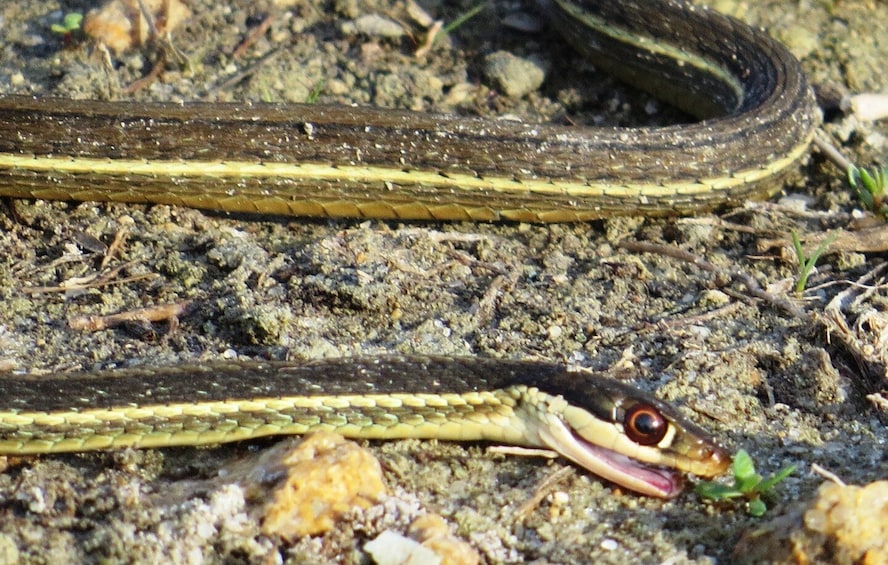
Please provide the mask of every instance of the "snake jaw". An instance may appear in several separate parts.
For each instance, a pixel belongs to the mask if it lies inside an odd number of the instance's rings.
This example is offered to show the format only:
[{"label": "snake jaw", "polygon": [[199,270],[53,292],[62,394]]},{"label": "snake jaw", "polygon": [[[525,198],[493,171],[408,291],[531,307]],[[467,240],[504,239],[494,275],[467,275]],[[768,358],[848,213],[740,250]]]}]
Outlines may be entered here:
[{"label": "snake jaw", "polygon": [[540,440],[549,448],[600,477],[637,493],[660,498],[675,498],[682,490],[682,480],[679,474],[667,470],[655,468],[643,464],[625,455],[583,439],[558,417],[552,416],[547,419],[546,426],[541,426],[538,432]]}]

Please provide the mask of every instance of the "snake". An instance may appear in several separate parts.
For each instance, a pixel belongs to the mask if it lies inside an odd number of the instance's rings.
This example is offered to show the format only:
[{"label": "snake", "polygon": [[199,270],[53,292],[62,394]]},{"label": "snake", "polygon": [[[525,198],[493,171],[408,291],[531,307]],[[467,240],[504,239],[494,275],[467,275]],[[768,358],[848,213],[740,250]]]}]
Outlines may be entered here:
[{"label": "snake", "polygon": [[[718,209],[774,194],[806,157],[820,115],[799,62],[769,34],[704,7],[677,0],[549,0],[542,4],[554,28],[603,70],[651,92],[699,119],[693,123],[661,127],[609,128],[548,124],[350,106],[216,103],[157,103],[74,100],[7,95],[0,97],[0,195],[20,198],[165,204],[229,212],[362,219],[561,222],[594,220],[619,215],[669,216]],[[492,441],[550,449],[608,481],[644,495],[668,498],[681,492],[682,472],[710,478],[726,471],[732,458],[713,438],[665,403],[640,390],[595,373],[542,362],[420,356],[379,356],[298,362],[282,361],[223,362],[66,374],[5,376],[0,383],[0,454],[23,455],[136,447],[149,448],[223,443],[279,434],[300,434],[323,429],[365,439],[424,438]]]},{"label": "snake", "polygon": [[677,0],[550,0],[545,6],[554,27],[601,69],[642,87],[702,120],[694,123],[663,127],[601,128],[543,124],[341,105],[113,102],[0,96],[0,195],[20,198],[110,201],[175,205],[232,212],[315,217],[546,222],[595,220],[623,214],[654,216],[688,214],[740,204],[776,191],[807,154],[819,116],[813,95],[797,60],[778,41],[732,18]]},{"label": "snake", "polygon": [[330,431],[349,437],[375,440],[408,438],[493,442],[550,449],[599,476],[634,492],[669,499],[682,491],[683,480],[672,469],[707,477],[722,473],[732,459],[725,449],[667,404],[635,388],[597,373],[539,361],[449,357],[384,355],[373,357],[347,357],[301,361],[235,361],[112,370],[79,374],[5,377],[0,385],[5,397],[0,415],[0,453],[31,454],[74,452],[131,447],[145,448],[217,444],[274,435]]}]

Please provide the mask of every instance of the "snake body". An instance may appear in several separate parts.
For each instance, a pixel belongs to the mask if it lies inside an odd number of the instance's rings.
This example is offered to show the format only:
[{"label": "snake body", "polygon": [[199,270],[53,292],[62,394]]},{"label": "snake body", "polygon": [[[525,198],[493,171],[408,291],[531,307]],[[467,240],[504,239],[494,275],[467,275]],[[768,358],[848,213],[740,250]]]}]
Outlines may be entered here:
[{"label": "snake body", "polygon": [[704,119],[696,124],[656,128],[607,128],[573,127],[346,106],[195,103],[187,104],[84,101],[0,97],[0,195],[43,199],[98,200],[169,204],[237,212],[329,217],[460,220],[572,221],[622,215],[675,215],[722,207],[773,193],[807,151],[817,120],[812,94],[796,59],[770,37],[730,18],[674,0],[619,1],[554,0],[548,9],[556,28],[604,69],[649,89]]},{"label": "snake body", "polygon": [[0,453],[31,454],[137,447],[143,448],[222,443],[279,434],[300,434],[324,430],[364,439],[423,438],[463,441],[484,440],[551,449],[607,479],[644,494],[670,498],[681,491],[681,483],[673,473],[640,465],[637,461],[707,476],[723,473],[731,457],[702,431],[666,404],[631,387],[588,371],[570,370],[556,364],[471,358],[416,356],[382,356],[291,362],[225,362],[44,377],[5,377],[0,385],[5,398],[0,414]]},{"label": "snake body", "polygon": [[[586,220],[620,214],[687,214],[773,193],[806,153],[818,118],[811,92],[796,59],[770,37],[735,20],[678,0],[553,0],[547,5],[555,28],[604,69],[652,91],[702,119],[691,125],[631,129],[558,126],[342,106],[195,103],[187,104],[57,100],[10,96],[0,97],[0,195],[31,198],[159,203],[238,212],[365,218],[555,221]],[[708,476],[724,472],[731,458],[705,434],[666,405],[634,389],[599,377],[547,364],[420,357],[397,357],[290,363],[230,363],[35,377],[6,377],[0,383],[0,452],[15,454],[214,443],[325,428],[364,438],[412,437],[499,441],[548,447],[605,478],[642,493],[668,498],[680,490],[675,475],[650,464]]]}]

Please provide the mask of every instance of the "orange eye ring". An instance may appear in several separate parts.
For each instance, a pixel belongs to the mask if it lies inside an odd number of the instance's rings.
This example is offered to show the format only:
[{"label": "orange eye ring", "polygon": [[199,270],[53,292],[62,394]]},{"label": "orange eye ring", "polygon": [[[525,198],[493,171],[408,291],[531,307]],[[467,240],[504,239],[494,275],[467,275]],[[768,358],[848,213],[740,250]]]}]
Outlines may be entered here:
[{"label": "orange eye ring", "polygon": [[634,442],[643,446],[657,445],[665,436],[668,430],[669,424],[665,417],[654,406],[644,403],[634,405],[626,411],[623,421],[624,432]]}]

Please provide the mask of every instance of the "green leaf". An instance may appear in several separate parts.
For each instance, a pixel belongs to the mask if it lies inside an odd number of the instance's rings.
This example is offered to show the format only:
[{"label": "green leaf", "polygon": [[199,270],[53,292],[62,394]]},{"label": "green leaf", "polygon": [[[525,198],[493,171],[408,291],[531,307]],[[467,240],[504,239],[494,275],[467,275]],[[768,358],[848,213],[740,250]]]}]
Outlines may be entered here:
[{"label": "green leaf", "polygon": [[714,482],[702,481],[695,486],[695,491],[704,498],[715,500],[725,500],[744,496],[744,494],[733,486],[719,484]]},{"label": "green leaf", "polygon": [[804,269],[806,265],[806,259],[803,247],[800,240],[799,236],[795,230],[791,230],[791,237],[794,250],[795,251],[800,270]]},{"label": "green leaf", "polygon": [[738,481],[750,478],[756,476],[754,463],[750,455],[743,449],[741,449],[735,454],[732,466],[732,471],[734,476]]},{"label": "green leaf", "polygon": [[788,466],[766,480],[756,472],[755,465],[750,455],[746,451],[741,449],[734,456],[732,467],[734,485],[728,485],[707,481],[701,481],[695,485],[695,491],[705,499],[720,501],[741,498],[745,499],[745,506],[748,514],[755,517],[761,517],[766,513],[767,507],[761,497],[768,494],[771,489],[795,471],[795,466]]},{"label": "green leaf", "polygon": [[885,216],[888,209],[884,202],[885,197],[888,190],[888,168],[874,168],[871,172],[865,168],[850,165],[846,171],[847,181],[864,208]]},{"label": "green leaf", "polygon": [[75,30],[80,28],[83,18],[83,13],[73,12],[65,15],[63,19],[63,24],[66,29],[71,30]]},{"label": "green leaf", "polygon": [[764,515],[767,511],[767,507],[765,503],[759,498],[751,499],[747,504],[747,513],[752,516],[756,517],[760,517]]},{"label": "green leaf", "polygon": [[737,479],[735,483],[735,488],[741,492],[749,494],[759,492],[759,488],[758,487],[762,480],[762,476],[757,474],[741,479]]},{"label": "green leaf", "polygon": [[758,485],[757,490],[760,492],[766,492],[772,489],[780,482],[792,474],[796,469],[796,465],[792,465],[783,469],[773,476],[763,481]]},{"label": "green leaf", "polygon": [[80,29],[84,14],[76,12],[66,13],[61,24],[52,24],[50,29],[54,33],[65,35],[69,34]]}]

